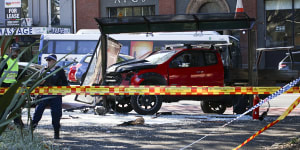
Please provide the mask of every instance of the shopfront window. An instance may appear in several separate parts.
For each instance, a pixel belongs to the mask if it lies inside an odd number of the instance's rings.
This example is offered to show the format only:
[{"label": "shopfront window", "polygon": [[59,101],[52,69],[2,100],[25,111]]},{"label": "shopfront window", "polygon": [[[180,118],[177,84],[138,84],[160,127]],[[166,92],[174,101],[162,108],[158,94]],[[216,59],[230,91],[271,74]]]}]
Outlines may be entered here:
[{"label": "shopfront window", "polygon": [[21,3],[21,18],[28,18],[29,17],[28,14],[29,16],[28,11],[28,0],[22,0]]},{"label": "shopfront window", "polygon": [[[266,0],[265,7],[266,5],[266,46],[269,47],[289,46],[293,45],[293,0]],[[300,16],[299,19],[300,21]]]},{"label": "shopfront window", "polygon": [[155,7],[153,6],[141,6],[137,7],[118,7],[108,8],[108,16],[110,17],[127,16],[140,16],[155,15]]},{"label": "shopfront window", "polygon": [[60,0],[51,0],[51,25],[60,25]]}]

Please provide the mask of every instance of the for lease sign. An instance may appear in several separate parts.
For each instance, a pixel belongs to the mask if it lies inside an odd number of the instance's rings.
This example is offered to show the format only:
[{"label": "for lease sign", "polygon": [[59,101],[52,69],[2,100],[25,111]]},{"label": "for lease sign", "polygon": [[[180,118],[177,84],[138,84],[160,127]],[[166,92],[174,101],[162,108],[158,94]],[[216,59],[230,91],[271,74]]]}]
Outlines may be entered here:
[{"label": "for lease sign", "polygon": [[20,19],[21,18],[20,13],[21,15],[21,8],[5,8],[5,19]]},{"label": "for lease sign", "polygon": [[5,14],[6,26],[20,26],[21,10],[21,0],[5,0]]}]

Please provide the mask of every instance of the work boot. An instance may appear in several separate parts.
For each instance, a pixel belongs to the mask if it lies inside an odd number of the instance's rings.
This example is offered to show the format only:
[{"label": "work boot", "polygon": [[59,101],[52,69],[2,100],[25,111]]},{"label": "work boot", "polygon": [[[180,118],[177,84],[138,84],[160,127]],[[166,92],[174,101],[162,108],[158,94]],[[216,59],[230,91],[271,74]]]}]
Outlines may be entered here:
[{"label": "work boot", "polygon": [[59,134],[59,130],[56,130],[55,128],[54,133],[54,139],[60,139]]}]

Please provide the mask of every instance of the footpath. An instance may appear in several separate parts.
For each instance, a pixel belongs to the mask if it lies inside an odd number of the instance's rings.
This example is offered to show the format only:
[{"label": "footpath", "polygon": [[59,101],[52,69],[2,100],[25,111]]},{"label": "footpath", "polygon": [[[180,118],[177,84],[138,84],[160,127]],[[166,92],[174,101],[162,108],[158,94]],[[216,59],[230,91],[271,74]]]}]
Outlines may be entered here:
[{"label": "footpath", "polygon": [[[172,149],[180,149],[193,143],[188,149],[198,150],[207,149],[232,149],[239,145],[255,133],[273,121],[287,109],[283,107],[271,107],[267,116],[263,121],[253,120],[251,116],[245,116],[225,127],[221,127],[229,121],[238,116],[232,114],[232,108],[227,109],[224,115],[211,115],[203,114],[199,106],[199,102],[193,101],[182,101],[184,102],[163,104],[162,108],[159,112],[171,112],[173,115],[149,116],[142,116],[137,114],[133,111],[126,115],[120,114],[108,114],[104,116],[95,115],[91,109],[85,113],[81,111],[77,110],[73,112],[64,112],[61,122],[62,126],[61,130],[61,139],[57,140],[53,140],[53,131],[51,123],[51,114],[49,110],[46,110],[42,119],[36,131],[55,143],[61,149],[87,149],[91,150],[104,149],[147,149],[151,150]],[[240,149],[279,149],[281,143],[289,142],[296,137],[300,137],[300,109],[298,106],[288,117],[259,135]],[[134,120],[138,117],[143,117],[145,121],[144,125],[130,126],[118,126],[124,122]],[[63,108],[66,109],[75,106],[81,106],[86,104],[76,102],[72,100],[65,100],[70,97],[64,97]],[[260,113],[268,108],[262,107]],[[206,136],[203,140],[198,140]],[[27,119],[24,115],[23,120]]]}]

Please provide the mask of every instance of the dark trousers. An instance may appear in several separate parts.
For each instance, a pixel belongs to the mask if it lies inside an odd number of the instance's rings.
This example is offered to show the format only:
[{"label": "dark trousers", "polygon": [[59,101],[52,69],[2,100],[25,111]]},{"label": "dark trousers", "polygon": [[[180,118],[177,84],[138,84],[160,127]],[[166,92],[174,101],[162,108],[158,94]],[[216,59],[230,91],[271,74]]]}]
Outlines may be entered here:
[{"label": "dark trousers", "polygon": [[37,125],[38,123],[41,119],[44,111],[47,106],[50,106],[52,119],[52,124],[54,128],[54,130],[59,130],[60,126],[60,120],[62,116],[62,96],[54,96],[51,95],[47,96],[42,96],[42,98],[49,97],[47,98],[52,97],[49,99],[43,100],[40,102],[38,104],[35,109],[35,113],[34,114],[32,123]]}]

